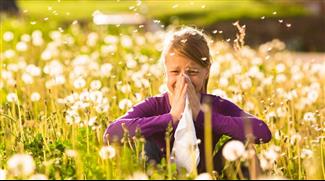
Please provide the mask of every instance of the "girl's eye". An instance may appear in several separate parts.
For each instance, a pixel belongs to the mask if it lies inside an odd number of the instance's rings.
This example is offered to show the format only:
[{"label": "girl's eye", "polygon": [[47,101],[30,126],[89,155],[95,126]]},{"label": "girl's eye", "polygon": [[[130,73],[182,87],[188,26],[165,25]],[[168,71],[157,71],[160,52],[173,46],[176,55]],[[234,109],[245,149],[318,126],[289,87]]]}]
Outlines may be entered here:
[{"label": "girl's eye", "polygon": [[195,75],[199,72],[195,71],[188,71],[188,74],[191,75]]},{"label": "girl's eye", "polygon": [[170,71],[173,73],[178,73],[178,71]]}]

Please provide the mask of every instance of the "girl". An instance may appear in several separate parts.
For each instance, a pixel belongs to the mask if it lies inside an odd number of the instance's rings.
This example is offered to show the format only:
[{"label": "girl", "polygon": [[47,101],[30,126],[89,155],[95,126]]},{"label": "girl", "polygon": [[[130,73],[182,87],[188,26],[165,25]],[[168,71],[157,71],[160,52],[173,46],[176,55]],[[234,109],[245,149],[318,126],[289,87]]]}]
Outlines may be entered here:
[{"label": "girl", "polygon": [[[205,35],[201,32],[195,29],[187,27],[173,33],[171,38],[167,39],[161,56],[161,60],[164,66],[165,76],[167,83],[168,91],[162,94],[150,97],[137,104],[124,115],[116,120],[108,126],[104,135],[105,141],[108,137],[110,141],[122,139],[123,133],[122,124],[124,124],[129,131],[131,137],[135,135],[136,128],[139,128],[146,141],[145,149],[147,157],[151,160],[158,162],[165,156],[165,132],[170,122],[172,124],[174,133],[184,110],[185,104],[185,97],[187,92],[193,116],[196,133],[197,138],[202,141],[199,145],[200,153],[200,161],[197,167],[199,173],[206,171],[205,162],[204,139],[204,112],[200,109],[203,100],[209,100],[212,108],[212,121],[213,145],[216,145],[222,135],[227,135],[237,140],[246,141],[244,126],[245,127],[244,121],[248,121],[251,128],[255,143],[265,143],[271,140],[271,134],[269,129],[263,121],[245,112],[231,102],[218,96],[207,94],[207,88],[209,77],[209,71],[211,63],[209,48]],[[214,158],[214,167],[216,171],[220,172],[223,166],[222,161],[221,152],[219,151]],[[173,145],[174,139],[172,135],[170,145]]]}]

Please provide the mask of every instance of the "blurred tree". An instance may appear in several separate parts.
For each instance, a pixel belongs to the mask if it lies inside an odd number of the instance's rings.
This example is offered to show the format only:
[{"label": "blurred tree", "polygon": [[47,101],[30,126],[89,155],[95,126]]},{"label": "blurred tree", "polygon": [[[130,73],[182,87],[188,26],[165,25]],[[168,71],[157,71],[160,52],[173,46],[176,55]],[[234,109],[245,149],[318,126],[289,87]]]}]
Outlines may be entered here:
[{"label": "blurred tree", "polygon": [[0,13],[9,13],[7,14],[15,15],[19,14],[19,9],[17,5],[16,0],[0,0]]}]

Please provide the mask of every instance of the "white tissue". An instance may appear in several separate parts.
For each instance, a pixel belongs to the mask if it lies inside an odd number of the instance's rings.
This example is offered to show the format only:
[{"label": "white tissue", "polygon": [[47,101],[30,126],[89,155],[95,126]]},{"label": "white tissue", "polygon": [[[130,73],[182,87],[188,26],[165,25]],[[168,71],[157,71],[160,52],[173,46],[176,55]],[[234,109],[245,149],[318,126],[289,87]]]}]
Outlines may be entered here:
[{"label": "white tissue", "polygon": [[175,155],[175,159],[176,165],[178,169],[184,168],[186,169],[188,173],[192,172],[193,170],[198,164],[200,160],[200,154],[198,146],[198,139],[197,141],[196,133],[192,116],[192,111],[189,102],[188,97],[186,94],[185,108],[181,119],[179,122],[174,135],[175,140],[174,143],[173,147],[173,151]]}]

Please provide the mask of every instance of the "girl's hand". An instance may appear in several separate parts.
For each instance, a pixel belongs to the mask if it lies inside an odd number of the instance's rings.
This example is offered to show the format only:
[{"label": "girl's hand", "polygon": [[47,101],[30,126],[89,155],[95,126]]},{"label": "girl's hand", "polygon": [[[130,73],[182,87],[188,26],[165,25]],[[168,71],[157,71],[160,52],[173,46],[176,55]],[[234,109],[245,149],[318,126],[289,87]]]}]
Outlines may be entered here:
[{"label": "girl's hand", "polygon": [[185,74],[185,78],[187,83],[188,83],[188,91],[187,91],[190,104],[192,112],[193,120],[196,121],[196,119],[200,111],[201,106],[200,101],[200,93],[196,93],[195,87],[193,85],[189,77]]},{"label": "girl's hand", "polygon": [[185,77],[182,75],[180,76],[179,76],[177,81],[172,99],[171,108],[170,114],[172,115],[173,121],[174,124],[178,123],[178,122],[181,118],[185,108],[185,98],[188,87],[188,83],[185,81]]}]

